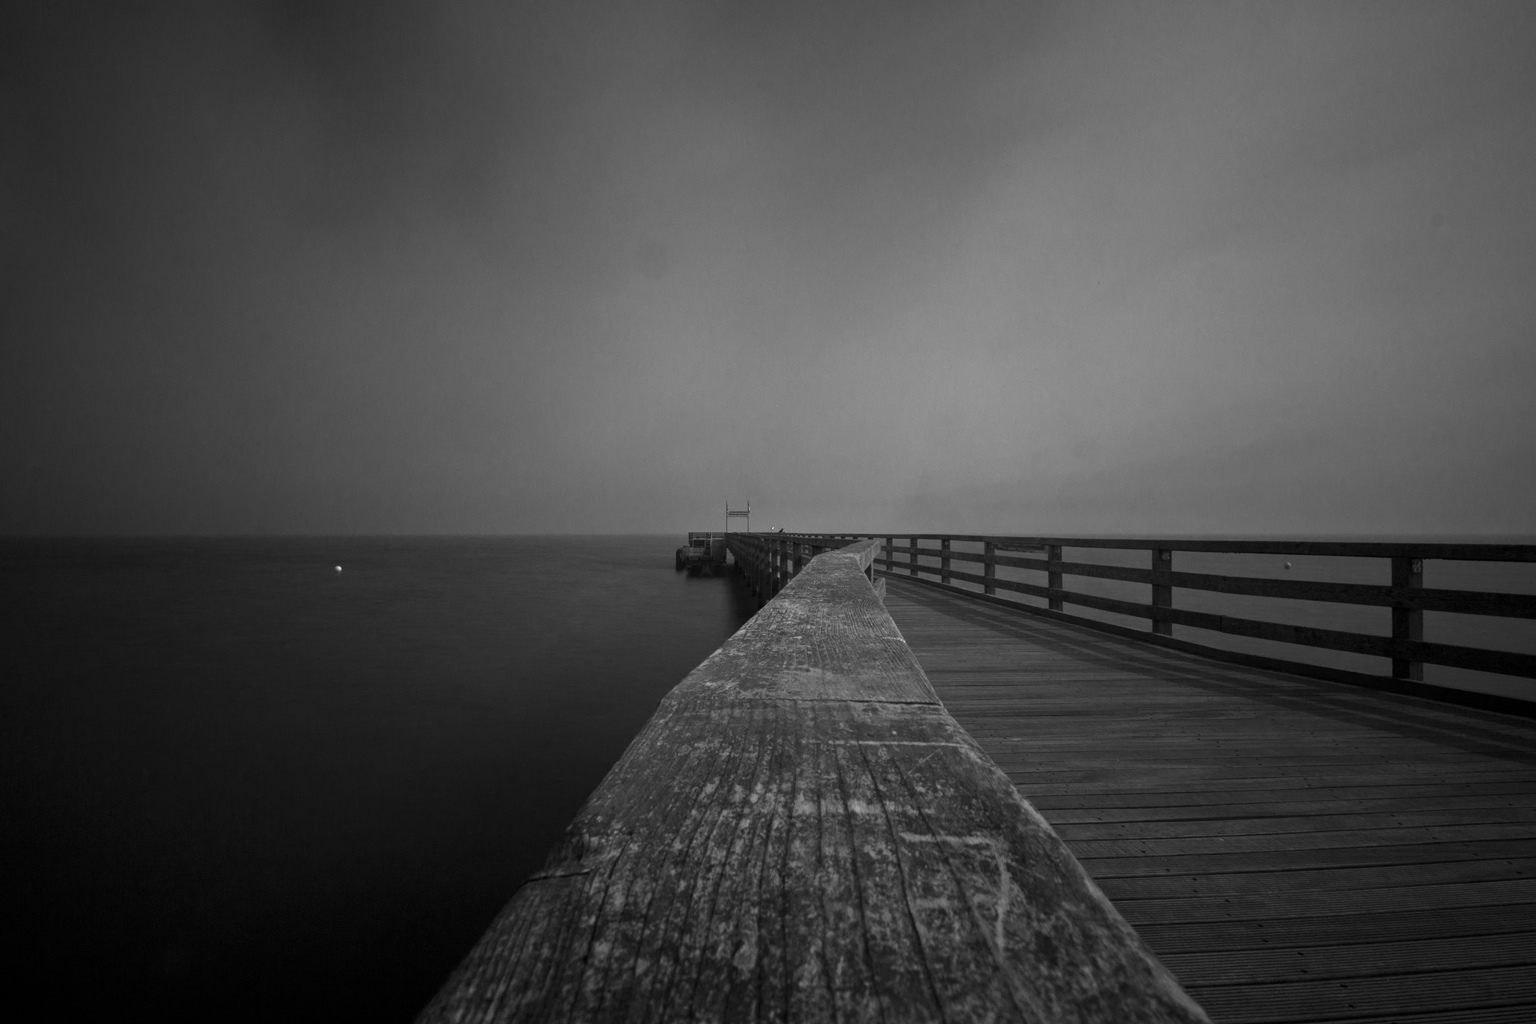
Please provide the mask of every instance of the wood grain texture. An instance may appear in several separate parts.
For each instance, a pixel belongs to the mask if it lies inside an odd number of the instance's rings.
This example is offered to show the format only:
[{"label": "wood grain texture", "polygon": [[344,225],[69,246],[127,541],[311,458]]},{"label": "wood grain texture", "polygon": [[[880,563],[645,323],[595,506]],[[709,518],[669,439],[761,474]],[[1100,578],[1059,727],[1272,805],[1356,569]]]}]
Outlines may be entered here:
[{"label": "wood grain texture", "polygon": [[1203,1021],[1207,1018],[1152,956],[1050,828],[942,706],[865,575],[868,549],[818,556],[729,641],[673,690],[589,800],[540,871],[526,882],[419,1020],[426,1022],[555,1021]]},{"label": "wood grain texture", "polygon": [[1008,610],[892,577],[886,604],[946,708],[1052,824],[1131,923],[1217,1022],[1410,1021],[1414,1023],[1536,1020],[1536,724],[1527,719],[1231,665]]}]

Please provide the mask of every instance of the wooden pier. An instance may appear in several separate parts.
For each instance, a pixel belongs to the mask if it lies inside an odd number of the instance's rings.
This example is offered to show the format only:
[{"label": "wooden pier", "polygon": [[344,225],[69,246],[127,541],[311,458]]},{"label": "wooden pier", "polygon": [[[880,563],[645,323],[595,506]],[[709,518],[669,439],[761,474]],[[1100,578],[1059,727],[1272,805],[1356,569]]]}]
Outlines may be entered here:
[{"label": "wooden pier", "polygon": [[[1352,545],[1348,555],[1391,559],[1391,585],[1270,580],[1172,571],[1172,552],[1205,542],[731,534],[731,552],[765,607],[670,694],[553,851],[422,1016],[423,1021],[584,1020],[925,1020],[1310,1022],[1512,1024],[1536,1019],[1536,706],[1509,696],[1466,694],[1422,681],[1426,662],[1536,676],[1536,657],[1423,640],[1424,611],[1536,618],[1532,596],[1422,587],[1424,558],[1536,561],[1536,547]],[[1179,608],[1175,589],[1365,604],[1392,609],[1388,637]],[[1173,624],[1380,657],[1379,675],[1206,646],[1174,633]],[[1150,603],[1077,592],[1062,585],[1072,575],[1149,585]],[[1067,560],[1063,548],[1095,545],[1149,553],[1146,569]],[[1146,631],[1070,615],[1067,604],[1146,618]]]}]

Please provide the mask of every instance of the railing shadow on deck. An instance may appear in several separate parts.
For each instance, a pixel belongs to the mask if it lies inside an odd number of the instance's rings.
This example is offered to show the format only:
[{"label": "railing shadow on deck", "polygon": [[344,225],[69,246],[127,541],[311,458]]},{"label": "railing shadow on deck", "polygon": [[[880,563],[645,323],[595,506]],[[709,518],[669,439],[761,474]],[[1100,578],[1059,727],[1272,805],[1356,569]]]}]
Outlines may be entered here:
[{"label": "railing shadow on deck", "polygon": [[[944,709],[869,580],[879,545],[866,541],[818,555],[803,547],[773,600],[670,693],[578,815],[541,869],[524,884],[419,1020],[427,1022],[654,1020],[971,1020],[1203,1022],[1207,1019],[1099,891],[1055,833]],[[731,540],[739,562],[765,567],[770,546],[742,535]]]},{"label": "railing shadow on deck", "polygon": [[[1276,670],[1536,718],[1536,701],[1424,682],[1425,663],[1523,679],[1536,679],[1536,654],[1424,640],[1424,612],[1500,617],[1512,620],[1536,620],[1536,595],[1423,586],[1426,560],[1536,563],[1536,545],[1388,542],[1122,539],[931,534],[739,534],[730,542],[738,562],[759,594],[771,598],[816,552],[863,538],[880,544],[878,571],[990,603],[1255,668]],[[1174,552],[1381,559],[1390,564],[1390,585],[1380,585],[1174,571]],[[1174,606],[1174,590],[1390,609],[1390,636],[1268,621]],[[1172,635],[1175,624],[1213,634],[1389,659],[1390,676],[1213,646]],[[1070,576],[1148,585],[1151,601],[1144,603],[1067,589],[1063,581]],[[1064,548],[1146,552],[1149,564],[1143,568],[1064,559]],[[1066,611],[1067,604],[1150,621],[1150,630],[1139,630]],[[1045,585],[998,576],[999,566],[1045,575]],[[956,563],[980,566],[980,574],[955,567]],[[1044,606],[1023,603],[1022,596],[1044,600]],[[958,549],[960,543],[981,551]]]},{"label": "railing shadow on deck", "polygon": [[1145,673],[1146,677],[1215,695],[1238,698],[1284,712],[1300,712],[1337,722],[1486,755],[1493,754],[1536,767],[1536,748],[1512,741],[1507,727],[1500,728],[1483,716],[1456,713],[1427,717],[1418,703],[1375,699],[1370,692],[1286,673],[1255,675],[1254,670],[1241,666],[1184,658],[1168,658],[1154,644],[1137,651],[1135,640],[1109,647],[1092,642],[1091,636],[981,602],[955,601],[932,586],[922,586],[910,595],[921,603],[928,597],[949,616],[993,633],[1023,640],[1032,646],[1115,674],[1129,669]]}]

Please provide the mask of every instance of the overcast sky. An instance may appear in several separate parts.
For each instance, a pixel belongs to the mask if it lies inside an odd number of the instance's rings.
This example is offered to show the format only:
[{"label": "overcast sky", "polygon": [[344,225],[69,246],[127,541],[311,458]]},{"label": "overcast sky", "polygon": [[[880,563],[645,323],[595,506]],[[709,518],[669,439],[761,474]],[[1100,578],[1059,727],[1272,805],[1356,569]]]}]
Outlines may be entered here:
[{"label": "overcast sky", "polygon": [[198,3],[48,5],[0,26],[0,460],[0,533],[648,532],[722,528],[724,503],[752,501],[754,527],[1086,533],[1536,533],[1536,4],[1515,4],[649,3]]}]

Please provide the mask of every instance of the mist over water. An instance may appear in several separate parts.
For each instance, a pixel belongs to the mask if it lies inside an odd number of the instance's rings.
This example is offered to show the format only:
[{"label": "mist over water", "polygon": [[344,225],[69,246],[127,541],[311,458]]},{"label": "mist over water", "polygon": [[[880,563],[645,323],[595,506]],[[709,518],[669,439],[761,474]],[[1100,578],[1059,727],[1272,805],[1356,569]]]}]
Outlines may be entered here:
[{"label": "mist over water", "polygon": [[409,1021],[542,856],[665,694],[742,623],[753,608],[737,577],[689,578],[672,570],[673,537],[438,539],[62,540],[0,542],[0,608],[7,642],[0,646],[0,816],[6,867],[17,894],[6,912],[22,953],[7,962],[6,1005],[26,1020],[287,1021]]}]

